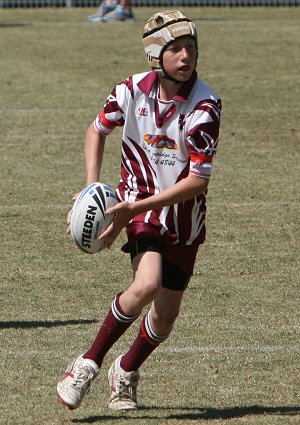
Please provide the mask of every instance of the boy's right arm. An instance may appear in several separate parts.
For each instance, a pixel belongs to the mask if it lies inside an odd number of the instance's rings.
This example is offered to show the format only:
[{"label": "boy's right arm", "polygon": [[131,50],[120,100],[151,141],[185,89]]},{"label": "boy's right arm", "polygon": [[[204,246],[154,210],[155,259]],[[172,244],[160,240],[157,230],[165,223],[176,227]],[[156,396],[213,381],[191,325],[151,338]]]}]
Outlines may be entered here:
[{"label": "boy's right arm", "polygon": [[85,153],[86,175],[86,186],[92,183],[99,181],[103,157],[105,141],[106,136],[103,133],[97,132],[94,126],[93,122],[88,129],[86,134],[85,145]]},{"label": "boy's right arm", "polygon": [[[105,140],[106,136],[102,133],[97,132],[94,126],[93,122],[89,127],[86,134],[85,143],[85,153],[86,175],[86,186],[92,183],[99,181],[101,168],[103,157]],[[71,216],[72,210],[70,210],[67,215],[67,234],[71,233],[70,226]],[[74,203],[80,192],[77,192],[72,198]]]}]

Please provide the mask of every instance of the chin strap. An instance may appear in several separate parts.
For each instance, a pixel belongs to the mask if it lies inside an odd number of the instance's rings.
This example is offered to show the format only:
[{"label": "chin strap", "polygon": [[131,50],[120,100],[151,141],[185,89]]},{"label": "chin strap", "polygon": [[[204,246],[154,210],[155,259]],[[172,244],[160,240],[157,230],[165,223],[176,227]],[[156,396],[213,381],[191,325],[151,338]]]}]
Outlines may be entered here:
[{"label": "chin strap", "polygon": [[172,77],[165,71],[163,67],[162,67],[158,69],[155,69],[155,70],[158,74],[160,78],[164,78],[174,82],[177,84],[179,84],[183,82],[184,81],[181,81],[177,80]]},{"label": "chin strap", "polygon": [[164,75],[162,77],[167,79],[171,81],[176,83],[177,84],[183,83],[185,81],[181,81],[177,80],[170,76],[166,73],[164,73]]}]

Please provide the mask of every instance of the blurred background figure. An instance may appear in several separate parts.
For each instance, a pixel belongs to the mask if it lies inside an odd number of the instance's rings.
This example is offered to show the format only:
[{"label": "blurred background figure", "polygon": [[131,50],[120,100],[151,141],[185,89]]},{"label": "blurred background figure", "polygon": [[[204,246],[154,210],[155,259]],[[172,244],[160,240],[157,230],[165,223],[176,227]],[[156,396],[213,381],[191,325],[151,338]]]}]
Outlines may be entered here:
[{"label": "blurred background figure", "polygon": [[106,22],[117,22],[115,21],[123,22],[130,21],[134,20],[134,16],[132,12],[131,5],[131,0],[103,0],[100,5],[97,11],[94,15],[88,16],[88,20],[93,23]]}]

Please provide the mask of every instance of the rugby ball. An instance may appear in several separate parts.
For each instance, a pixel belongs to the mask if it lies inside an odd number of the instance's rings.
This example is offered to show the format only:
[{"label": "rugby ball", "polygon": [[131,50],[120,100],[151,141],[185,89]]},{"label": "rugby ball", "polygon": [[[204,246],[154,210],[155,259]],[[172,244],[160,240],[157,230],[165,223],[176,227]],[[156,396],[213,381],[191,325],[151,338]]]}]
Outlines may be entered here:
[{"label": "rugby ball", "polygon": [[109,215],[104,212],[109,208],[115,206],[117,202],[115,195],[111,188],[107,185],[97,182],[91,184],[82,191],[74,203],[71,216],[71,235],[79,249],[86,253],[95,254],[103,249],[104,242],[98,239],[100,234],[110,225],[114,217],[113,213]]}]

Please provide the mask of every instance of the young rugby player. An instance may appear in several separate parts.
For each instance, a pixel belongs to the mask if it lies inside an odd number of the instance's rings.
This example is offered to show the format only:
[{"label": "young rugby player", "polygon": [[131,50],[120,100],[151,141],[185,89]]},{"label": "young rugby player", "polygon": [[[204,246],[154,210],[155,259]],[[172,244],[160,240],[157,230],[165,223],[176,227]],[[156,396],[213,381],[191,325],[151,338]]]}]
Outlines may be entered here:
[{"label": "young rugby player", "polygon": [[107,212],[116,214],[115,220],[101,236],[109,248],[122,229],[126,228],[128,240],[122,249],[130,254],[133,271],[133,282],[129,287],[116,295],[93,343],[89,349],[70,364],[63,379],[57,384],[58,401],[72,409],[77,408],[99,372],[105,355],[113,345],[137,318],[145,307],[150,305],[149,311],[142,317],[138,334],[128,351],[114,361],[109,371],[109,381],[111,389],[109,408],[116,410],[137,409],[137,389],[140,367],[148,357],[170,334],[180,309],[181,301],[191,276],[199,246],[205,239],[205,200],[212,167],[212,160],[217,148],[219,135],[221,100],[203,81],[197,78],[196,68],[198,55],[198,45],[195,24],[178,10],[158,12],[148,20],[144,28],[143,44],[152,71],[134,75],[116,86],[108,97],[103,109],[87,131],[85,146],[87,185],[99,180],[106,137],[118,126],[123,126],[122,146],[121,179],[116,191],[119,203]]}]

